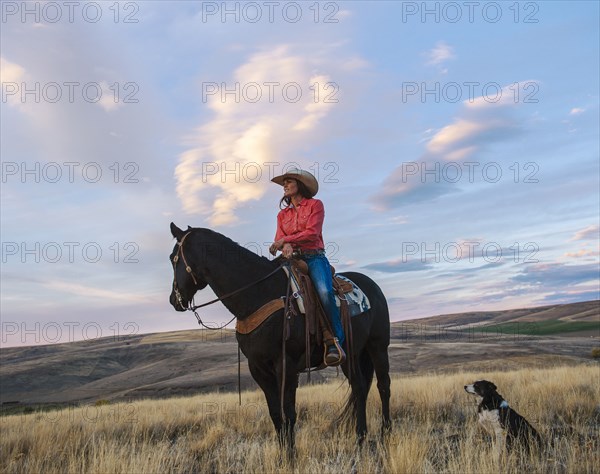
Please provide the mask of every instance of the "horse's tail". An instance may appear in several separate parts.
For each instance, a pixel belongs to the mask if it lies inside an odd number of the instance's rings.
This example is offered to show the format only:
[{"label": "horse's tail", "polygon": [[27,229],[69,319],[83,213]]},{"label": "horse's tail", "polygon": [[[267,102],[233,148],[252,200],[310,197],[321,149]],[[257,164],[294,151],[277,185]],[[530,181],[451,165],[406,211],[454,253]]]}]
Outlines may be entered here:
[{"label": "horse's tail", "polygon": [[[374,368],[373,363],[368,352],[364,350],[361,355],[358,362],[359,369],[358,373],[352,374],[352,377],[360,376],[362,379],[362,386],[365,391],[365,400],[367,396],[373,380],[374,372]],[[343,424],[349,427],[349,424],[356,421],[356,408],[357,398],[351,389],[348,398],[337,419],[337,424]]]}]

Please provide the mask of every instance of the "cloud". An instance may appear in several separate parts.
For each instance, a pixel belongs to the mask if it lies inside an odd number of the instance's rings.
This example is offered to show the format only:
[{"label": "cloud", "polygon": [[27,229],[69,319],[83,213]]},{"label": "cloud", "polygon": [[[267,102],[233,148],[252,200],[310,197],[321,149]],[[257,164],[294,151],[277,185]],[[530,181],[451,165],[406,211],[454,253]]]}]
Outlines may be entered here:
[{"label": "cloud", "polygon": [[[444,127],[429,140],[426,145],[427,152],[415,161],[402,163],[385,179],[379,192],[369,199],[377,210],[386,210],[403,205],[434,199],[440,196],[460,191],[452,182],[458,164],[466,161],[474,155],[480,153],[492,143],[506,140],[520,133],[520,128],[514,120],[497,118],[479,121],[468,119],[458,119],[453,123]],[[454,167],[448,172],[449,180],[444,173],[448,166]]]},{"label": "cloud", "polygon": [[22,104],[21,95],[19,92],[22,82],[26,81],[29,76],[26,71],[25,68],[16,63],[11,62],[0,56],[0,80],[3,84],[2,89],[2,100],[12,106],[18,106]]},{"label": "cloud", "polygon": [[361,227],[371,228],[372,227],[380,227],[394,225],[403,225],[409,223],[408,216],[400,215],[398,216],[389,217],[383,220],[375,222],[358,224]]},{"label": "cloud", "polygon": [[475,238],[442,244],[438,242],[431,244],[411,242],[402,242],[403,254],[401,258],[369,264],[361,268],[388,273],[398,273],[433,269],[435,264],[453,264],[461,262],[472,263],[482,258],[486,261],[482,266],[464,268],[464,265],[457,269],[444,274],[445,277],[460,276],[460,277],[472,275],[476,272],[491,269],[496,269],[510,262],[515,256],[515,250],[501,248],[495,244],[492,249],[487,249],[484,253],[482,249],[486,247],[486,243]]},{"label": "cloud", "polygon": [[[203,83],[203,93],[209,108],[215,113],[212,119],[200,127],[193,138],[197,145],[181,154],[175,172],[177,194],[186,213],[204,215],[212,226],[235,224],[239,219],[239,209],[247,202],[260,199],[266,191],[271,175],[272,169],[264,167],[264,163],[278,163],[283,157],[288,162],[294,161],[302,165],[303,157],[299,155],[302,145],[323,131],[323,122],[337,102],[336,85],[329,74],[314,72],[328,68],[332,70],[343,69],[348,60],[326,55],[312,55],[305,52],[295,53],[292,47],[283,45],[253,54],[234,71],[231,81],[219,83]],[[235,92],[224,96],[224,87]]]},{"label": "cloud", "polygon": [[597,264],[573,265],[568,265],[560,263],[542,263],[538,264],[526,264],[521,272],[517,275],[511,278],[511,281],[524,284],[556,290],[560,288],[569,287],[585,283],[597,282],[600,276],[600,272]]},{"label": "cloud", "polygon": [[[461,298],[468,301],[470,305],[490,307],[493,303],[501,303],[500,309],[507,309],[507,301],[513,307],[520,307],[527,305],[545,304],[549,302],[559,302],[563,303],[589,300],[598,298],[599,272],[597,264],[571,265],[556,262],[539,264],[522,264],[505,267],[507,271],[516,271],[513,275],[505,279],[501,278],[499,272],[494,275],[490,273],[489,278],[472,280],[472,285],[468,287],[471,291],[469,295],[461,294]],[[450,273],[435,275],[445,281],[460,281],[462,277],[462,270]],[[492,263],[475,269],[480,270],[492,267]]]},{"label": "cloud", "polygon": [[3,57],[0,56],[0,79],[2,83],[11,82],[21,82],[26,77],[25,70],[23,67],[15,63],[9,61]]},{"label": "cloud", "polygon": [[100,81],[99,84],[102,94],[100,98],[96,103],[100,107],[107,112],[111,112],[118,109],[124,105],[122,98],[116,97],[114,91],[110,89],[110,86],[107,81]]},{"label": "cloud", "polygon": [[505,265],[505,262],[499,261],[497,262],[490,262],[480,266],[473,268],[464,268],[456,271],[456,273],[461,274],[465,274],[469,275],[482,270],[487,270],[492,269],[496,270],[501,266]]},{"label": "cloud", "polygon": [[[305,115],[293,126],[292,130],[297,131],[309,131],[317,126],[320,121],[326,116],[332,104],[323,100],[307,102],[304,108]],[[314,90],[318,89],[320,99],[322,94],[323,95],[327,94],[327,89],[333,88],[335,92],[336,85],[334,85],[328,76],[321,75],[311,78],[309,82],[314,85]]]},{"label": "cloud", "polygon": [[372,270],[387,273],[396,273],[428,270],[434,267],[432,265],[420,260],[412,259],[398,259],[396,260],[392,260],[370,264],[362,267],[364,269]]},{"label": "cloud", "polygon": [[468,289],[468,287],[462,287],[458,286],[460,287],[450,287],[438,290],[431,291],[429,292],[423,293],[423,296],[430,296],[445,295],[449,293],[452,294],[456,294],[456,295],[460,294],[462,290]]},{"label": "cloud", "polygon": [[121,292],[103,288],[58,280],[49,280],[42,283],[43,286],[55,292],[59,292],[70,296],[86,298],[87,299],[92,298],[104,304],[116,303],[137,304],[148,302],[154,295],[149,294]]},{"label": "cloud", "polygon": [[456,57],[454,53],[454,48],[442,41],[436,43],[435,47],[426,53],[427,60],[426,63],[428,65],[439,65],[447,61]]},{"label": "cloud", "polygon": [[[375,210],[384,211],[408,204],[435,199],[446,194],[458,192],[460,188],[454,184],[452,178],[457,174],[456,167],[470,159],[475,155],[480,155],[494,143],[507,141],[522,133],[523,129],[522,123],[513,111],[515,104],[513,95],[508,93],[513,85],[500,88],[499,96],[508,98],[495,101],[484,97],[479,97],[462,102],[463,107],[459,116],[433,134],[428,130],[426,139],[421,141],[425,143],[424,153],[413,161],[406,161],[394,169],[383,182],[379,192],[369,198]],[[453,166],[454,170],[447,179],[443,171],[449,166]],[[535,83],[534,80],[517,84]]]},{"label": "cloud", "polygon": [[436,169],[424,160],[418,160],[420,161],[404,163],[392,171],[392,172],[384,181],[380,187],[380,191],[369,197],[369,200],[376,211],[387,211],[392,209],[410,204],[432,200],[440,196],[456,192],[459,192],[448,183],[427,175],[427,170]]},{"label": "cloud", "polygon": [[600,291],[592,289],[588,290],[560,292],[556,292],[545,296],[539,300],[538,300],[540,304],[549,303],[556,303],[563,304],[587,301],[591,301],[600,299]]},{"label": "cloud", "polygon": [[521,103],[536,103],[538,99],[536,96],[541,83],[537,80],[531,80],[521,81],[502,87],[494,83],[487,83],[486,88],[487,94],[477,97],[467,99],[462,103],[470,110],[495,109],[499,106],[515,106]]},{"label": "cloud", "polygon": [[399,297],[390,297],[386,299],[389,305],[397,304],[398,303],[402,303],[408,301],[407,298]]},{"label": "cloud", "polygon": [[574,258],[591,257],[595,257],[600,256],[600,252],[583,248],[576,252],[568,252],[563,255],[566,257]]},{"label": "cloud", "polygon": [[433,154],[447,161],[457,161],[466,159],[477,151],[484,142],[488,143],[500,134],[505,135],[509,135],[516,126],[511,121],[502,119],[490,119],[486,121],[480,121],[465,119],[458,119],[453,123],[444,127],[430,139],[426,146],[427,150]]},{"label": "cloud", "polygon": [[569,115],[578,115],[583,113],[584,111],[585,113],[585,109],[576,107],[574,109],[573,107],[569,113]]},{"label": "cloud", "polygon": [[598,240],[600,236],[600,226],[596,224],[587,227],[576,232],[570,241],[589,240]]}]

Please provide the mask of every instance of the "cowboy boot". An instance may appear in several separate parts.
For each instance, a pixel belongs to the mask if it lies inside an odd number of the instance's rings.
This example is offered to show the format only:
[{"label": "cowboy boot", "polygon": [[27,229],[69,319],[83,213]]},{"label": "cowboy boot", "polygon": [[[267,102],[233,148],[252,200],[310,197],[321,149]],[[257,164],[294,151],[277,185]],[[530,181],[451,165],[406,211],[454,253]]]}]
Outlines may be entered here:
[{"label": "cowboy boot", "polygon": [[337,366],[341,364],[346,360],[346,356],[343,350],[339,344],[337,338],[334,338],[334,343],[326,347],[325,351],[324,360],[326,365],[332,367]]}]

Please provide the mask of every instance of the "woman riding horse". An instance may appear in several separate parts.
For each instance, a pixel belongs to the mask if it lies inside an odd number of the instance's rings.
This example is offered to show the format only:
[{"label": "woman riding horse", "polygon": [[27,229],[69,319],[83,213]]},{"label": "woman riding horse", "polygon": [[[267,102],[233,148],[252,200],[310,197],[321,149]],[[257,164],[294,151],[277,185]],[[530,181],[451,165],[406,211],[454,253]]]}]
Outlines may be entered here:
[{"label": "woman riding horse", "polygon": [[[236,327],[236,338],[243,354],[247,357],[250,373],[264,393],[270,416],[281,443],[286,446],[288,455],[294,452],[298,374],[307,366],[306,341],[316,339],[307,334],[304,319],[292,317],[286,320],[285,304],[289,281],[279,262],[260,256],[236,243],[226,236],[205,228],[190,228],[184,231],[171,222],[171,232],[176,241],[169,258],[173,269],[173,282],[169,302],[178,311],[194,310],[199,322],[203,324],[196,310],[220,300],[243,327]],[[353,338],[351,360],[341,366],[350,383],[352,389],[343,411],[355,424],[357,439],[362,443],[367,433],[366,403],[370,387],[375,373],[382,407],[382,434],[389,432],[391,421],[389,413],[390,387],[388,349],[390,338],[389,313],[385,296],[377,284],[366,275],[355,272],[343,272],[344,276],[363,290],[370,304],[370,309],[351,318]],[[288,258],[294,249],[302,249],[307,265],[319,268],[323,282],[319,286],[330,288],[331,276],[323,251],[322,226],[324,213],[322,203],[312,197],[319,191],[316,179],[308,173],[298,170],[273,179],[285,188],[282,202],[287,206],[279,212],[277,237],[270,250],[274,253],[281,249]],[[193,305],[194,294],[208,286],[213,290],[218,299],[199,305]],[[319,365],[323,359],[322,351],[315,345],[310,351],[308,364]],[[275,302],[275,307],[262,322],[250,324],[253,315],[270,307]],[[339,361],[343,353],[337,346],[329,360]],[[342,341],[344,337],[340,327],[333,323],[336,336]],[[329,314],[336,318],[338,312]],[[328,301],[324,306],[330,308]]]},{"label": "woman riding horse", "polygon": [[284,194],[280,201],[280,210],[277,216],[277,228],[275,240],[270,247],[270,251],[274,256],[279,249],[284,258],[291,258],[294,252],[307,263],[309,274],[335,335],[334,342],[327,347],[325,362],[328,366],[337,366],[344,362],[345,354],[342,348],[344,337],[339,310],[335,299],[330,264],[325,254],[322,230],[324,219],[324,207],[322,202],[314,197],[318,191],[318,182],[312,174],[303,170],[293,169],[284,174],[273,178],[272,181],[282,186]]}]

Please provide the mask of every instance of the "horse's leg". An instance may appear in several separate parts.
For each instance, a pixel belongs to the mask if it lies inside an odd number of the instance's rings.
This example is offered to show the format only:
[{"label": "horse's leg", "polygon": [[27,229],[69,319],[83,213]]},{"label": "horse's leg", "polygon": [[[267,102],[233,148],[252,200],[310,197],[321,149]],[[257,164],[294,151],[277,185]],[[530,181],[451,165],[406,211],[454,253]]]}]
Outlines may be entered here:
[{"label": "horse's leg", "polygon": [[296,393],[298,385],[298,374],[293,360],[288,357],[287,364],[284,398],[284,410],[285,418],[283,424],[286,437],[288,459],[293,460],[295,453],[295,432],[294,432],[296,420]]},{"label": "horse's leg", "polygon": [[268,407],[269,413],[280,441],[281,442],[283,438],[283,427],[280,400],[280,396],[276,373],[272,368],[264,364],[258,364],[249,360],[249,368],[252,376],[264,392]]},{"label": "horse's leg", "polygon": [[280,361],[276,363],[277,381],[278,389],[281,394],[281,384],[285,376],[285,383],[283,395],[283,412],[285,416],[282,423],[281,441],[289,460],[293,459],[295,439],[294,430],[296,419],[296,411],[295,406],[296,392],[298,384],[298,375],[296,369],[296,361],[289,356],[286,356],[285,371],[285,375],[283,372],[283,365]]},{"label": "horse's leg", "polygon": [[377,379],[377,384],[382,406],[382,418],[381,435],[383,436],[391,431],[391,421],[389,411],[390,390],[389,361],[387,347],[376,343],[374,344],[369,344],[367,349],[375,370],[375,372]]}]

